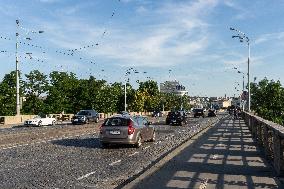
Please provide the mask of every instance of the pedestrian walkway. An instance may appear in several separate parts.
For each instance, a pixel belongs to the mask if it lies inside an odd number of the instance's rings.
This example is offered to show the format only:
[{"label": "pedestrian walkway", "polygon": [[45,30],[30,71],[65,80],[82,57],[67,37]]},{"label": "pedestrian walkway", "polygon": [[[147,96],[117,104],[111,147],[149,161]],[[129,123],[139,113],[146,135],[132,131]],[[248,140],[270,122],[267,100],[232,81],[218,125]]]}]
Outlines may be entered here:
[{"label": "pedestrian walkway", "polygon": [[183,150],[179,154],[162,166],[159,170],[140,181],[134,188],[193,188],[204,189],[215,188],[219,189],[234,188],[244,188],[248,189],[257,188],[284,188],[275,177],[275,174],[272,167],[264,158],[263,154],[252,137],[248,128],[245,124],[243,120],[233,120],[229,117],[223,119],[217,124],[211,128]]}]

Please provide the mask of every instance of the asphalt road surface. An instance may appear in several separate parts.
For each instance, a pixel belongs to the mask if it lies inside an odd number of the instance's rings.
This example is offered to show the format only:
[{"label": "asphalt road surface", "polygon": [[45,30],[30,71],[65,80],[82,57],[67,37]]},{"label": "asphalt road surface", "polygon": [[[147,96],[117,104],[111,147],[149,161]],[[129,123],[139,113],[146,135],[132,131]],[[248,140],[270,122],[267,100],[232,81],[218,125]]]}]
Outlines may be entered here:
[{"label": "asphalt road surface", "polygon": [[115,146],[105,149],[100,148],[98,136],[98,125],[79,125],[75,126],[67,125],[63,125],[54,127],[32,128],[24,128],[4,129],[0,131],[0,188],[103,188],[114,188],[121,184],[126,183],[147,169],[162,157],[199,131],[211,124],[215,124],[222,115],[218,115],[218,117],[210,118],[189,118],[186,126],[173,126],[163,125],[163,122],[157,123],[156,127],[156,141],[144,143],[141,148],[138,149],[131,146]]}]

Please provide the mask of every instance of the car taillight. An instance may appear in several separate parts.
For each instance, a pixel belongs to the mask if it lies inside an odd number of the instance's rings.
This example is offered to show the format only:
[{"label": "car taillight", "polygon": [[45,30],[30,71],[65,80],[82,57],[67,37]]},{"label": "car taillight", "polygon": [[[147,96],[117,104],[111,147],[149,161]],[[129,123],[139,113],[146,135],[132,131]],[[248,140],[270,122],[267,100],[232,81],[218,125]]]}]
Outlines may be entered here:
[{"label": "car taillight", "polygon": [[135,132],[135,128],[133,126],[133,122],[131,121],[129,121],[128,126],[128,135],[130,135],[134,133]]}]

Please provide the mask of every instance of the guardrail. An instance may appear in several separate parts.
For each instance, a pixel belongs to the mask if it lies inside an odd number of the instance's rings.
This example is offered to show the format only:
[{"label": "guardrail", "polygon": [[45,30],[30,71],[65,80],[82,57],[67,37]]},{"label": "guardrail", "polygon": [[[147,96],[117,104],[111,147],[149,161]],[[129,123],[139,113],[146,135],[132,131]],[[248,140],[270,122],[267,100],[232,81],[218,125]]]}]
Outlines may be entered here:
[{"label": "guardrail", "polygon": [[244,111],[243,116],[244,120],[252,134],[253,137],[257,140],[258,144],[264,148],[265,158],[272,162],[273,162],[273,166],[275,170],[278,175],[283,175],[284,173],[284,153],[283,155],[284,147],[284,126],[275,123],[264,119],[255,115],[245,112]]}]

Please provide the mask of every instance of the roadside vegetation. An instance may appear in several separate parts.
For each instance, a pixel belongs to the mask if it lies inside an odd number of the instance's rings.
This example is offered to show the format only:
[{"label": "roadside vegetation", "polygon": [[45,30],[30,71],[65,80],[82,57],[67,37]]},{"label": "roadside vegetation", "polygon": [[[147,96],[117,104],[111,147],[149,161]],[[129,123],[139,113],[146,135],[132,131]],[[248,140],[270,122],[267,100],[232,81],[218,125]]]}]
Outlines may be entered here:
[{"label": "roadside vegetation", "polygon": [[[91,76],[87,79],[79,79],[74,73],[53,71],[48,75],[46,75],[37,70],[33,70],[29,74],[21,75],[20,82],[20,94],[22,103],[21,114],[28,114],[49,113],[59,113],[64,111],[64,113],[75,113],[81,109],[93,109],[105,113],[116,112],[124,110],[124,83],[119,82],[113,83],[109,83],[104,80],[97,80],[95,77]],[[133,111],[138,112],[147,111],[161,110],[163,109],[168,110],[181,107],[181,103],[185,109],[189,107],[189,96],[184,96],[182,97],[170,94],[163,94],[159,92],[157,81],[149,80],[144,82],[139,82],[139,86],[138,89],[134,89],[128,82],[127,87],[127,97],[128,111]],[[4,116],[9,115],[15,115],[16,93],[16,83],[15,70],[10,73],[5,75],[3,79],[0,83],[0,115]]]},{"label": "roadside vegetation", "polygon": [[284,89],[280,82],[280,81],[269,80],[266,78],[265,78],[257,83],[252,83],[251,86],[251,109],[257,113],[257,115],[263,118],[274,122],[279,124],[284,125]]}]

